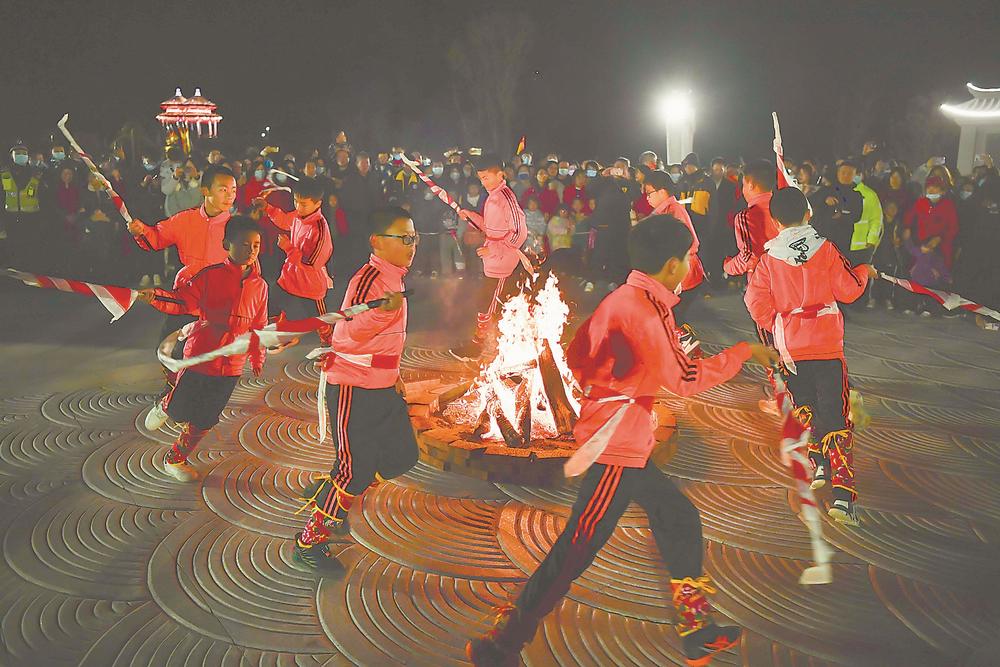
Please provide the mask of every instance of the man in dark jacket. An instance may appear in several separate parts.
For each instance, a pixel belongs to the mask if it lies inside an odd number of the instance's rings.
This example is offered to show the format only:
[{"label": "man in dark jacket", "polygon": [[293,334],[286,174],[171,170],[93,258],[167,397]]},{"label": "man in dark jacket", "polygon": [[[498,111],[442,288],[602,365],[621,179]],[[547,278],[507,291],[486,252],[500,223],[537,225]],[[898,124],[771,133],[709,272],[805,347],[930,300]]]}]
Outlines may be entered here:
[{"label": "man in dark jacket", "polygon": [[735,214],[737,196],[736,191],[736,183],[727,177],[725,159],[721,157],[712,159],[710,176],[706,185],[709,192],[709,208],[705,219],[706,231],[700,235],[703,244],[701,251],[703,262],[710,284],[718,286],[723,284],[722,260],[726,257],[736,254],[734,234],[728,223],[731,216]]},{"label": "man in dark jacket", "polygon": [[588,187],[592,196],[596,201],[596,207],[588,221],[598,234],[591,264],[593,279],[605,280],[618,285],[623,283],[630,269],[627,248],[627,240],[631,225],[630,211],[632,202],[638,197],[640,189],[636,181],[632,179],[629,159],[621,157],[615,161],[614,166],[604,170],[599,178],[592,180]]},{"label": "man in dark jacket", "polygon": [[851,249],[851,241],[854,231],[854,225],[861,219],[863,210],[863,197],[857,190],[854,176],[858,171],[858,164],[850,160],[845,160],[838,165],[831,186],[822,188],[809,198],[813,211],[812,226],[824,237],[831,241],[845,257],[849,256]]}]

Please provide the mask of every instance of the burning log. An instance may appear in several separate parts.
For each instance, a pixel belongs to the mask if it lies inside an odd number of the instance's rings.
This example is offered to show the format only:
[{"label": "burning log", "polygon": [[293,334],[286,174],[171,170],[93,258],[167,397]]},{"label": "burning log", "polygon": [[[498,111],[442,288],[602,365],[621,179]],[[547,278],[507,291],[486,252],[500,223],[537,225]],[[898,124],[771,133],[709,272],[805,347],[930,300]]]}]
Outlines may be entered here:
[{"label": "burning log", "polygon": [[472,432],[472,436],[476,439],[480,439],[491,429],[491,409],[495,402],[495,397],[491,397],[487,400],[483,410],[476,421],[476,425]]},{"label": "burning log", "polygon": [[539,359],[539,367],[543,382],[543,388],[549,403],[556,426],[560,434],[568,434],[572,432],[576,420],[576,416],[568,401],[565,386],[561,375],[555,361],[550,342],[545,339]]},{"label": "burning log", "polygon": [[498,400],[494,400],[490,411],[492,416],[496,421],[502,436],[507,446],[513,448],[524,448],[527,444],[527,439],[518,433],[507,417],[505,416]]},{"label": "burning log", "polygon": [[437,411],[439,412],[445,408],[450,403],[463,397],[470,389],[472,385],[472,381],[466,381],[440,394],[437,399]]},{"label": "burning log", "polygon": [[518,428],[523,444],[522,446],[530,445],[531,439],[532,421],[531,384],[530,375],[525,375],[518,387],[515,397],[517,409],[516,419]]}]

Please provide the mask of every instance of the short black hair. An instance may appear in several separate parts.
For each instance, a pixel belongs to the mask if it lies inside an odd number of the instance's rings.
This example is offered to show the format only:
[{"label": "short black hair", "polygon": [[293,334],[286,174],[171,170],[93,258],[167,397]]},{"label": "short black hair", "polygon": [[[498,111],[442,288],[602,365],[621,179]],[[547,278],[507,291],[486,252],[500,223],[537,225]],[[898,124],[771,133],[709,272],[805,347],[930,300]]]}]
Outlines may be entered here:
[{"label": "short black hair", "polygon": [[774,190],[776,186],[776,167],[775,162],[761,159],[751,162],[743,169],[744,180],[749,180],[756,186],[764,191],[769,192]]},{"label": "short black hair", "polygon": [[323,199],[325,189],[322,182],[317,179],[303,176],[298,181],[293,183],[293,193],[299,197],[318,201]]},{"label": "short black hair", "polygon": [[372,235],[384,234],[395,221],[399,219],[411,219],[411,214],[404,209],[398,206],[386,206],[375,209],[371,214],[369,220],[369,226]]},{"label": "short black hair", "polygon": [[671,215],[652,215],[638,223],[630,230],[628,238],[628,251],[631,265],[633,269],[649,274],[657,274],[671,258],[682,259],[692,246],[693,238],[687,227]]},{"label": "short black hair", "polygon": [[504,161],[498,154],[492,152],[488,152],[476,157],[475,157],[473,161],[476,171],[485,171],[492,168],[496,168],[502,171],[507,167]]},{"label": "short black hair", "polygon": [[202,174],[201,183],[202,187],[209,189],[213,185],[214,179],[218,176],[230,177],[236,179],[234,172],[227,166],[223,165],[209,165],[204,170]]},{"label": "short black hair", "polygon": [[770,215],[783,226],[798,226],[802,223],[808,209],[806,197],[800,190],[794,187],[785,187],[774,192],[770,201]]},{"label": "short black hair", "polygon": [[233,243],[242,235],[249,232],[260,232],[260,227],[254,220],[247,216],[238,215],[230,218],[225,227],[224,239],[226,243]]},{"label": "short black hair", "polygon": [[713,166],[717,164],[721,164],[724,168],[725,167],[727,163],[724,157],[719,156],[712,159],[710,165]]},{"label": "short black hair", "polygon": [[643,185],[647,184],[651,186],[656,190],[665,190],[670,193],[673,194],[672,190],[673,182],[668,173],[660,170],[651,170],[646,175]]}]

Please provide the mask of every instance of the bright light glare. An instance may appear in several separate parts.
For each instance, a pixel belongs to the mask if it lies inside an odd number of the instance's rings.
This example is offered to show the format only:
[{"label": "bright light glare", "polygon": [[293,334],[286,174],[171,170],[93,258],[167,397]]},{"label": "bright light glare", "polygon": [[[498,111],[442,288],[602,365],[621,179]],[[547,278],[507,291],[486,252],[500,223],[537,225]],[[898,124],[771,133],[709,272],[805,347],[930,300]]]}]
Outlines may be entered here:
[{"label": "bright light glare", "polygon": [[678,91],[673,91],[661,97],[657,104],[657,110],[662,120],[668,123],[678,123],[689,120],[694,117],[694,108],[690,92]]}]

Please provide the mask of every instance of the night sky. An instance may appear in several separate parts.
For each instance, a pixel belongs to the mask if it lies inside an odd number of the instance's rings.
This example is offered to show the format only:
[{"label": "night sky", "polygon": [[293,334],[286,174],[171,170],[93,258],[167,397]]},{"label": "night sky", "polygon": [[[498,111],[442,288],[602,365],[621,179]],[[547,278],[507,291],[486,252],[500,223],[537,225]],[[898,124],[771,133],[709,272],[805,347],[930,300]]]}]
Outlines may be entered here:
[{"label": "night sky", "polygon": [[675,86],[694,90],[698,123],[695,147],[705,161],[716,154],[762,156],[770,152],[772,109],[780,113],[789,154],[823,157],[858,150],[851,144],[867,136],[920,138],[924,118],[931,118],[928,142],[957,143],[957,128],[934,116],[933,110],[942,100],[965,101],[965,81],[1000,87],[1000,26],[996,2],[636,2],[451,2],[366,0],[362,2],[205,1],[201,2],[71,2],[6,2],[2,23],[4,102],[0,107],[0,137],[8,147],[17,136],[37,146],[67,111],[77,132],[107,137],[131,117],[147,123],[179,84],[189,96],[196,85],[220,106],[222,141],[257,137],[264,124],[272,126],[275,141],[290,149],[329,144],[334,129],[345,127],[354,145],[367,148],[395,143],[438,150],[459,142],[447,50],[454,37],[489,11],[520,12],[537,26],[517,97],[531,150],[560,150],[576,158],[632,156],[649,147],[662,154],[663,127],[653,110],[657,95]]}]

